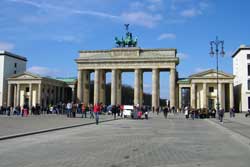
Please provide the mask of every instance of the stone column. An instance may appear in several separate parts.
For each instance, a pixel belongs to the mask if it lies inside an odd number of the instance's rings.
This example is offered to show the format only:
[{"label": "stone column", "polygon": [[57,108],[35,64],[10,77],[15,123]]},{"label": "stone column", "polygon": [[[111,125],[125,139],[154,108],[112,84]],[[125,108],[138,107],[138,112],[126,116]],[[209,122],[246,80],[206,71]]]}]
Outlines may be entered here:
[{"label": "stone column", "polygon": [[95,69],[95,73],[94,84],[94,104],[95,104],[99,103],[100,93],[100,70],[99,69]]},{"label": "stone column", "polygon": [[8,84],[8,92],[7,99],[8,97],[7,102],[7,106],[10,106],[11,104],[11,95],[12,97],[11,92],[11,84]]},{"label": "stone column", "polygon": [[89,93],[90,79],[90,72],[88,70],[84,70],[83,73],[83,101],[85,105],[88,105],[89,103]]},{"label": "stone column", "polygon": [[19,107],[20,103],[20,84],[17,84],[17,104]]},{"label": "stone column", "polygon": [[14,97],[13,95],[14,99],[14,107],[18,106],[17,105],[17,85],[14,85]]},{"label": "stone column", "polygon": [[33,103],[32,105],[33,96],[32,87],[32,83],[30,83],[29,86],[29,106],[31,110]]},{"label": "stone column", "polygon": [[229,100],[230,104],[229,103],[230,108],[233,108],[234,106],[234,100],[233,87],[233,83],[230,83],[229,86],[229,95],[230,93],[229,97],[230,96]]},{"label": "stone column", "polygon": [[194,109],[196,109],[196,84],[194,83],[192,83],[191,88],[191,107]]},{"label": "stone column", "polygon": [[100,73],[100,103],[101,101],[104,105],[106,101],[105,100],[105,94],[106,80],[106,74],[105,70],[101,70]]},{"label": "stone column", "polygon": [[135,74],[134,78],[135,76],[134,85],[134,105],[140,104],[140,89],[141,79],[140,81],[141,77],[141,69],[135,69]]},{"label": "stone column", "polygon": [[142,106],[144,102],[143,99],[143,71],[141,71],[140,80],[140,96],[139,100],[140,98],[140,104],[139,102],[140,106]]},{"label": "stone column", "polygon": [[223,84],[219,83],[218,88],[219,102],[220,105],[219,108],[222,109],[222,85]]},{"label": "stone column", "polygon": [[177,107],[181,108],[182,106],[182,87],[179,87],[178,90],[179,98],[178,96],[179,101],[178,99],[179,103],[178,102],[179,106]]},{"label": "stone column", "polygon": [[117,91],[117,81],[116,83],[117,77],[117,70],[116,69],[112,69],[112,76],[111,80],[112,78],[111,87],[111,105],[116,105]]},{"label": "stone column", "polygon": [[77,102],[80,103],[83,101],[83,90],[82,92],[83,86],[83,71],[82,70],[78,70],[78,75],[77,90]]},{"label": "stone column", "polygon": [[176,72],[175,68],[171,68],[170,71],[170,107],[171,107],[175,106],[176,108],[175,99],[176,99],[175,96],[176,91],[175,93],[176,87]]},{"label": "stone column", "polygon": [[153,69],[152,72],[152,107],[154,107],[155,111],[159,106],[159,69]]},{"label": "stone column", "polygon": [[207,84],[205,83],[203,83],[203,108],[207,108]]},{"label": "stone column", "polygon": [[37,98],[37,102],[41,107],[41,83],[39,83],[38,86],[38,93]]},{"label": "stone column", "polygon": [[116,77],[117,83],[116,82],[117,88],[117,95],[116,102],[117,104],[121,104],[122,97],[121,92],[122,94],[122,88],[121,75],[122,75],[121,70],[117,70],[117,79]]}]

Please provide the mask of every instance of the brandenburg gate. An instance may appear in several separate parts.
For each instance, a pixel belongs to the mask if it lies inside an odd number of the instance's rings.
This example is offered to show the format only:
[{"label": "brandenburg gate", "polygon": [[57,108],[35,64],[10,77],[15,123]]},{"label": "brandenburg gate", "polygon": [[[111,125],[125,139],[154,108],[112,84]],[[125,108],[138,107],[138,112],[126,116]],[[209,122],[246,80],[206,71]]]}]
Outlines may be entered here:
[{"label": "brandenburg gate", "polygon": [[152,106],[159,107],[160,91],[159,78],[160,71],[170,71],[170,106],[175,106],[176,94],[176,65],[178,65],[179,61],[178,57],[176,57],[177,49],[142,49],[134,47],[129,47],[127,48],[116,48],[109,50],[81,51],[80,50],[80,55],[76,62],[78,66],[78,84],[77,97],[79,102],[83,102],[88,104],[89,100],[89,96],[90,72],[94,72],[94,103],[102,102],[105,103],[105,90],[106,72],[112,72],[111,85],[111,104],[121,104],[121,76],[122,72],[132,71],[135,73],[134,84],[134,104],[142,104],[143,100],[143,71],[152,71]]},{"label": "brandenburg gate", "polygon": [[111,105],[121,104],[122,90],[121,92],[122,86],[122,72],[134,72],[135,76],[134,81],[134,104],[142,105],[143,101],[143,71],[152,71],[152,107],[156,108],[159,107],[160,93],[160,71],[170,71],[170,107],[176,106],[175,99],[176,101],[176,66],[179,62],[179,59],[176,55],[178,50],[174,49],[142,49],[137,46],[137,39],[133,40],[132,34],[128,30],[128,24],[125,24],[127,30],[125,39],[119,40],[116,36],[115,38],[117,47],[110,50],[79,51],[80,55],[78,59],[75,60],[78,67],[78,73],[77,98],[78,102],[89,103],[90,83],[90,73],[94,71],[94,104],[101,102],[105,104],[105,94],[106,76],[106,72],[112,72],[111,87]]}]

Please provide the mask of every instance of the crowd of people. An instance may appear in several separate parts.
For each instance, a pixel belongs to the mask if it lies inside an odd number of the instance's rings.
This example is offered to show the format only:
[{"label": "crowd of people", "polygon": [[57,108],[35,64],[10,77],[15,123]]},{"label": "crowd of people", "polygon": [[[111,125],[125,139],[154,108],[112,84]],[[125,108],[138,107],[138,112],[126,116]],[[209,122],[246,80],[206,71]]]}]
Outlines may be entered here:
[{"label": "crowd of people", "polygon": [[[101,103],[94,104],[89,104],[87,105],[83,103],[79,103],[69,102],[67,103],[59,103],[55,105],[50,104],[46,107],[41,107],[41,106],[37,104],[34,106],[30,107],[27,105],[13,107],[9,106],[5,108],[4,106],[0,107],[0,114],[9,116],[14,115],[19,116],[26,117],[30,115],[51,114],[58,114],[65,115],[70,118],[75,118],[78,113],[82,118],[86,118],[95,119],[97,125],[99,122],[99,115],[102,114],[110,114],[115,118],[113,119],[117,119],[117,117],[123,117],[123,105],[112,105],[108,106]],[[133,118],[137,118],[137,114],[141,112],[143,114],[147,113],[148,113],[149,107],[136,105],[138,106],[134,106],[134,110],[136,114],[136,115],[132,115]],[[149,116],[146,114],[146,120]]]},{"label": "crowd of people", "polygon": [[[28,105],[12,107],[10,106],[6,107],[0,106],[0,114],[9,116],[14,115],[26,117],[29,115],[52,114],[62,114],[67,115],[67,117],[75,118],[76,114],[80,114],[82,118],[96,119],[96,124],[100,123],[99,122],[99,114],[111,114],[115,119],[118,117],[123,117],[123,105],[112,105],[108,106],[101,103],[94,104],[89,104],[68,102],[69,103],[59,103],[56,105],[49,105],[46,107],[42,107],[38,104],[29,108]],[[158,107],[156,108],[147,106],[143,106],[135,105],[133,113],[131,114],[131,118],[137,119],[144,115],[147,120],[149,111],[155,113],[156,111],[157,115],[161,112],[163,112],[164,117],[167,118],[169,113],[183,113],[187,119],[192,118],[190,119],[207,118],[216,118],[216,115],[222,123],[225,111],[224,109],[220,109],[217,114],[216,109],[193,109],[187,106],[181,109],[178,109],[174,107],[170,108],[171,107]],[[236,112],[235,108],[231,108],[229,112],[230,117],[235,117],[235,112]],[[250,111],[246,114],[246,118],[249,115]]]}]

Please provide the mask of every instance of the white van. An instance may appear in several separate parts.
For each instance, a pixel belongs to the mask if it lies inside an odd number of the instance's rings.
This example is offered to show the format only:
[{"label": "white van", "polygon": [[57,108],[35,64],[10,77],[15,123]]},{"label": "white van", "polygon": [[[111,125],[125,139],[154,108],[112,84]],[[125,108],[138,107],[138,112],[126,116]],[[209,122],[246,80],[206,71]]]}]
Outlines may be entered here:
[{"label": "white van", "polygon": [[132,105],[124,105],[123,108],[123,118],[127,118],[132,116],[131,115],[134,110],[134,106]]}]

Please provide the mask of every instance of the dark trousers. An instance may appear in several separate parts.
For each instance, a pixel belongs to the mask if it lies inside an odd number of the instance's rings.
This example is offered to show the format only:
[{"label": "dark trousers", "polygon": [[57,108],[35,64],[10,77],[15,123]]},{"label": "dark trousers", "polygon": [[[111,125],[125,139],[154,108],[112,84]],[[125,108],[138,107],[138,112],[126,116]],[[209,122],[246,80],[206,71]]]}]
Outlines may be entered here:
[{"label": "dark trousers", "polygon": [[96,125],[100,124],[99,123],[99,113],[97,112],[95,112],[95,115]]}]

